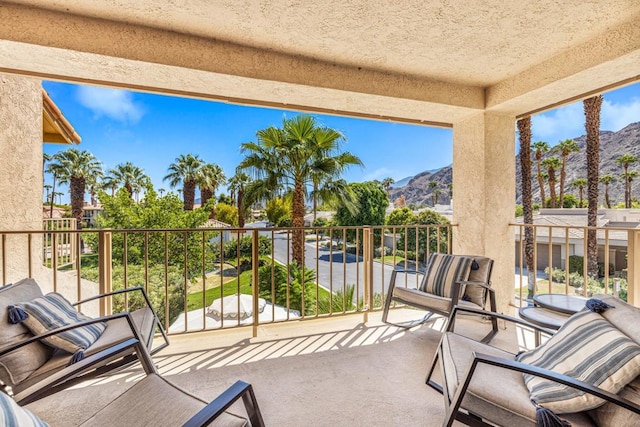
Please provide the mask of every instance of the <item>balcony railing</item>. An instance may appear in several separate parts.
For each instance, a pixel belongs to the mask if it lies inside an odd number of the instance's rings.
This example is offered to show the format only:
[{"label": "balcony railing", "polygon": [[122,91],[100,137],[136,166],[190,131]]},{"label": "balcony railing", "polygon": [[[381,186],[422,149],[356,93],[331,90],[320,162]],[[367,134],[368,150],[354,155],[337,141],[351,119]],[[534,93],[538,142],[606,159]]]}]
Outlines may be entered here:
[{"label": "balcony railing", "polygon": [[[260,324],[322,318],[357,313],[367,313],[381,308],[391,272],[395,266],[422,269],[430,252],[451,252],[451,225],[419,225],[382,227],[270,228],[223,229],[213,228],[157,230],[78,230],[67,228],[37,232],[0,232],[3,282],[29,276],[38,278],[47,290],[61,292],[73,301],[117,289],[144,286],[166,329],[172,334],[253,325],[255,335]],[[141,303],[126,294],[103,300],[101,305],[81,308],[90,314],[103,315],[136,308]],[[304,232],[305,246],[301,264],[295,263],[291,239],[295,232]],[[404,286],[417,286],[419,275],[404,274]]]},{"label": "balcony railing", "polygon": [[[597,293],[614,293],[626,300],[632,264],[628,260],[633,258],[633,245],[629,245],[640,230],[633,228],[511,224],[515,228],[516,262],[515,302],[519,306],[526,305],[534,294],[545,293],[557,293],[572,294],[587,297]],[[596,231],[598,246],[598,277],[589,277],[587,261],[587,239],[589,230]],[[534,243],[532,256],[534,268],[530,271],[526,270],[525,238],[528,229]]]}]

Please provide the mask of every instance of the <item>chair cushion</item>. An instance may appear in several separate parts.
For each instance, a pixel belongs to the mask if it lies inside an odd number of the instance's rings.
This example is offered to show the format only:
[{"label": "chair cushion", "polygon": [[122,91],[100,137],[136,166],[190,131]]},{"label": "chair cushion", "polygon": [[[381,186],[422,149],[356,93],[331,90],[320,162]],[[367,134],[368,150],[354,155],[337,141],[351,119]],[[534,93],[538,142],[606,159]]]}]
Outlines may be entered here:
[{"label": "chair cushion", "polygon": [[[8,320],[8,307],[20,301],[28,301],[43,295],[37,283],[30,278],[0,288],[0,344],[5,345],[16,343],[30,338],[34,335],[22,324],[11,324]],[[20,348],[0,358],[0,380],[7,385],[14,386],[22,381],[43,365],[51,357],[53,350],[39,341]]]},{"label": "chair cushion", "polygon": [[[451,294],[454,282],[463,281],[468,279],[473,259],[465,256],[431,253],[428,259],[427,268],[420,289],[425,292],[448,298],[452,298]],[[461,294],[465,291],[461,288]]]},{"label": "chair cushion", "polygon": [[[463,408],[480,416],[484,419],[496,424],[506,426],[536,426],[536,417],[535,408],[529,398],[529,392],[525,386],[522,375],[518,372],[481,363],[476,369],[462,403]],[[464,379],[473,358],[472,352],[513,360],[514,354],[454,333],[448,332],[443,335],[441,346],[441,367],[446,383],[446,390],[449,396],[453,397],[458,387]],[[573,426],[593,426],[591,419],[584,413],[563,415]]]},{"label": "chair cushion", "polygon": [[[610,402],[608,402],[589,412],[589,414],[598,426],[603,427],[640,426],[640,415],[620,407]],[[637,378],[622,389],[618,396],[634,403],[640,406],[640,378]]]},{"label": "chair cushion", "polygon": [[[492,262],[490,258],[478,256],[474,256],[471,270],[469,274],[468,280],[482,282],[488,285],[490,285]],[[483,308],[485,305],[487,290],[481,286],[467,285],[464,292],[465,299],[470,301]],[[477,266],[477,268],[473,268],[473,264]]]},{"label": "chair cushion", "polygon": [[634,321],[629,321],[629,319],[640,319],[640,309],[624,302],[624,301],[611,295],[601,294],[597,294],[592,297],[598,299],[599,299],[613,307],[600,314],[615,327],[635,342],[640,344],[640,322]]},{"label": "chair cushion", "polygon": [[[640,374],[640,346],[626,336],[613,326],[599,314],[585,310],[571,316],[559,331],[544,344],[533,350],[520,354],[516,360],[572,377],[601,388],[615,394]],[[524,379],[530,394],[531,400],[557,413],[568,413],[584,411],[604,404],[603,400],[569,387],[536,376],[525,374]]]},{"label": "chair cushion", "polygon": [[[152,374],[147,376],[132,387],[81,425],[86,426],[125,425],[182,425],[206,405],[206,402],[173,385],[160,376]],[[211,424],[215,426],[226,427],[241,427],[249,425],[247,419],[225,412]]]},{"label": "chair cushion", "polygon": [[[450,313],[452,300],[450,298],[446,298],[431,294],[426,293],[412,288],[394,287],[393,292],[393,298],[398,299],[405,303],[427,309],[440,314],[446,314]],[[479,309],[480,307],[469,301],[459,300],[457,305],[464,307]]]},{"label": "chair cushion", "polygon": [[4,393],[0,391],[0,425],[10,427],[8,426],[25,427],[45,427],[49,425],[43,421],[30,411],[21,407],[10,397]]},{"label": "chair cushion", "polygon": [[[54,292],[27,302],[15,304],[26,312],[28,316],[22,323],[33,333],[37,335],[65,326],[91,319],[91,318],[77,311],[61,294]],[[70,353],[85,349],[98,339],[106,327],[106,323],[102,322],[69,330],[44,339],[43,341],[54,348],[59,348]]]}]

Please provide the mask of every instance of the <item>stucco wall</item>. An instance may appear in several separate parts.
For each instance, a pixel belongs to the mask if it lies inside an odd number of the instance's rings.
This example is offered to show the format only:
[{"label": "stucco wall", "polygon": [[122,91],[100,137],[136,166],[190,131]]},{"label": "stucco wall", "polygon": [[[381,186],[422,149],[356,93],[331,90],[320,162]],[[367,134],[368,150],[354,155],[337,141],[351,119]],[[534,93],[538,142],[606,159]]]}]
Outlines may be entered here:
[{"label": "stucco wall", "polygon": [[[0,74],[0,230],[42,230],[42,89],[39,79],[12,76]],[[5,245],[5,269],[2,273],[6,282],[11,282],[27,276],[28,266],[27,239],[25,235],[7,235]],[[32,265],[41,265],[41,239],[34,237],[32,241]]]}]

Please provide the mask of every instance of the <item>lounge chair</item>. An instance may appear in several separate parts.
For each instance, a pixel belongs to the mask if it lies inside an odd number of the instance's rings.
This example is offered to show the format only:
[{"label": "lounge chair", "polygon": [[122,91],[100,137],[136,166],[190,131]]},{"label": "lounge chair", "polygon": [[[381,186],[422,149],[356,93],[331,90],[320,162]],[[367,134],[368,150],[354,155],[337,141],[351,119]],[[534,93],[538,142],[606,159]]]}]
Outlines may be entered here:
[{"label": "lounge chair", "polygon": [[[78,331],[82,328],[93,325],[107,325],[101,335],[89,346],[83,350],[83,356],[87,357],[132,338],[139,340],[150,353],[154,353],[168,345],[167,337],[142,288],[132,288],[90,298],[76,303],[76,305],[94,300],[128,292],[141,292],[147,305],[132,312],[119,313],[94,319],[89,318],[36,335],[20,323],[12,324],[9,320],[10,307],[20,303],[29,303],[43,298],[41,289],[33,279],[26,279],[0,288],[0,380],[5,389],[20,403],[24,404],[93,376],[99,375],[130,363],[137,359],[131,347],[122,348],[119,352],[111,353],[110,359],[102,359],[88,368],[85,364],[72,363],[74,356],[68,352],[54,349],[42,341],[46,339],[53,339],[71,331]],[[164,342],[152,349],[154,334],[159,329]]]},{"label": "lounge chair", "polygon": [[[427,376],[427,383],[444,395],[446,415],[443,425],[450,426],[456,420],[472,426],[537,426],[539,421],[560,418],[570,422],[572,426],[607,426],[640,425],[640,344],[640,310],[610,295],[595,295],[611,307],[601,313],[594,313],[586,309],[572,316],[557,333],[509,316],[462,307],[455,307]],[[518,355],[454,333],[455,315],[466,313],[479,313],[523,325],[551,336],[545,343],[529,352]],[[436,384],[431,378],[438,361],[444,381],[442,385]]]},{"label": "lounge chair", "polygon": [[[264,424],[256,398],[250,384],[238,381],[209,403],[172,384],[157,373],[145,347],[137,340],[133,338],[94,354],[77,363],[79,367],[88,369],[124,352],[139,355],[146,376],[110,402],[94,404],[101,401],[98,397],[101,392],[100,385],[87,386],[82,392],[92,402],[85,411],[76,411],[72,420],[67,419],[67,415],[48,410],[67,399],[64,392],[52,394],[27,405],[18,405],[7,396],[0,392],[0,420],[3,412],[7,420],[33,419],[33,414],[51,425],[65,425],[71,423],[82,426],[129,426],[133,425],[150,426],[177,426],[181,425],[191,427],[213,425],[233,427],[238,426],[262,427]],[[248,417],[236,415],[226,411],[230,406],[241,398]]]},{"label": "lounge chair", "polygon": [[[405,273],[418,274],[416,270],[395,269],[391,275],[382,317],[383,322],[397,326],[408,328],[427,321],[434,313],[448,316],[456,305],[477,309],[483,309],[488,301],[492,312],[496,311],[495,291],[491,287],[492,259],[481,256],[449,255],[433,253],[429,256],[422,281],[417,289],[398,286],[397,282],[399,276]],[[427,315],[418,320],[405,323],[393,323],[388,321],[389,309],[393,301],[428,311]],[[497,321],[492,318],[492,330],[484,340],[488,341],[498,330]]]}]

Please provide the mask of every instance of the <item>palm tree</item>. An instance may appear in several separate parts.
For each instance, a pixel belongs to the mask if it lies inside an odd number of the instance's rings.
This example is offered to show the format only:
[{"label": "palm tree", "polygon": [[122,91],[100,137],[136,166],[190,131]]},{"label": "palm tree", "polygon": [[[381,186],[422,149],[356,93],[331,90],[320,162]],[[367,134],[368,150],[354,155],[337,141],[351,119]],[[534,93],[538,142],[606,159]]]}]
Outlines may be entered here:
[{"label": "palm tree", "polygon": [[[202,166],[198,171],[196,182],[200,189],[201,199],[201,206],[204,206],[211,197],[212,197],[219,186],[226,184],[226,177],[223,170],[218,164],[209,163]],[[213,211],[211,216],[213,219]]]},{"label": "palm tree", "polygon": [[382,185],[385,191],[387,192],[387,196],[389,197],[389,192],[391,185],[393,185],[395,181],[390,177],[387,177],[382,180]]},{"label": "palm tree", "polygon": [[[533,200],[532,195],[531,156],[531,117],[526,117],[517,121],[520,145],[520,160],[522,175],[521,183],[522,191],[522,199],[524,220],[524,224],[533,224]],[[524,232],[524,247],[525,263],[528,274],[528,300],[532,299],[534,295],[534,273],[535,269],[534,264],[534,250],[533,227],[525,227]],[[541,175],[540,170],[540,165],[538,162],[538,178],[540,179]],[[541,194],[543,194],[543,188],[541,185]]]},{"label": "palm tree", "polygon": [[48,184],[45,184],[43,187],[46,192],[46,194],[44,200],[47,201],[49,200],[50,191],[52,188],[52,186]]},{"label": "palm tree", "polygon": [[439,196],[443,192],[439,189],[435,189],[432,194],[434,205],[434,206],[437,205]]},{"label": "palm tree", "polygon": [[628,172],[628,168],[632,165],[638,162],[638,158],[634,155],[629,154],[625,154],[617,158],[616,161],[618,164],[622,165],[624,170],[622,174],[625,181],[625,208],[631,208],[631,197],[630,184]]},{"label": "palm tree", "polygon": [[110,169],[106,178],[106,186],[113,189],[119,185],[126,189],[132,200],[134,193],[138,193],[150,182],[150,178],[145,174],[142,168],[134,165],[130,162],[126,162],[116,165],[115,169]]},{"label": "palm tree", "polygon": [[249,207],[244,205],[244,198],[245,191],[247,187],[251,181],[250,177],[246,174],[242,172],[237,172],[229,181],[229,187],[237,195],[236,200],[237,204],[238,224],[240,228],[244,228],[245,223],[246,209]]},{"label": "palm tree", "polygon": [[562,163],[560,173],[560,189],[559,204],[562,209],[563,205],[564,193],[565,188],[566,174],[566,162],[567,158],[570,154],[574,152],[578,152],[580,148],[574,140],[570,139],[565,139],[567,140],[560,141],[554,149],[560,154]]},{"label": "palm tree", "polygon": [[600,121],[600,113],[603,97],[599,95],[583,100],[585,118],[586,138],[586,153],[588,204],[588,220],[587,225],[594,228],[588,230],[587,237],[587,265],[588,275],[593,278],[597,278],[598,270],[597,258],[598,254],[598,250],[597,233],[595,229],[597,225],[598,194],[599,172],[599,143]]},{"label": "palm tree", "polygon": [[578,189],[579,195],[579,207],[582,208],[583,206],[583,192],[584,188],[588,185],[587,179],[583,178],[578,178],[573,180],[570,184],[572,188],[574,188]]},{"label": "palm tree", "polygon": [[[335,130],[319,126],[315,118],[307,115],[300,115],[290,119],[284,119],[282,128],[270,127],[257,132],[257,142],[249,142],[241,145],[241,150],[246,156],[239,166],[238,170],[250,170],[255,180],[248,195],[251,202],[261,199],[268,199],[285,190],[292,190],[292,219],[293,227],[300,228],[304,226],[306,188],[321,174],[336,178],[350,165],[362,165],[361,159],[348,152],[339,152],[340,144],[344,138],[342,134]],[[302,265],[304,246],[304,233],[296,230],[292,239],[293,253],[292,257]],[[345,193],[335,193],[334,197],[348,199],[350,194],[345,187],[336,189]]]},{"label": "palm tree", "polygon": [[428,187],[431,192],[433,206],[435,206],[436,203],[434,195],[434,192],[437,187],[438,183],[434,181],[430,181],[428,184]]},{"label": "palm tree", "polygon": [[633,179],[638,177],[640,174],[638,171],[634,170],[629,170],[631,171],[626,172],[623,176],[628,184],[628,189],[629,193],[628,198],[628,203],[630,209],[632,206],[632,195],[631,197],[632,189],[632,183]]},{"label": "palm tree", "polygon": [[561,167],[561,161],[555,156],[544,159],[540,164],[547,169],[549,187],[550,195],[550,208],[556,208],[556,201],[557,203],[555,186],[556,184],[556,178],[555,171]]},{"label": "palm tree", "polygon": [[160,195],[160,197],[162,197],[164,192],[165,192],[167,191],[163,188],[159,188],[158,191],[158,192]]},{"label": "palm tree", "polygon": [[534,142],[531,148],[534,152],[537,168],[537,178],[540,190],[541,203],[544,208],[545,200],[546,200],[544,184],[545,180],[544,180],[542,175],[541,164],[543,155],[549,151],[549,147],[548,143],[541,141]]},{"label": "palm tree", "polygon": [[193,210],[195,199],[195,189],[199,170],[202,166],[203,162],[198,155],[186,154],[188,155],[180,155],[168,168],[169,173],[162,180],[168,180],[171,187],[175,187],[182,183],[183,185],[182,193],[184,198],[183,200],[184,210],[187,211]]},{"label": "palm tree", "polygon": [[611,205],[609,197],[609,185],[610,183],[615,181],[615,180],[614,176],[610,174],[607,174],[600,177],[599,181],[603,183],[604,184],[605,194],[605,203],[608,209],[611,209]]},{"label": "palm tree", "polygon": [[88,151],[81,151],[72,147],[71,149],[56,153],[53,157],[51,166],[60,183],[69,185],[70,196],[72,212],[72,217],[76,219],[78,224],[78,228],[82,228],[82,223],[84,196],[87,182],[91,183],[103,176],[102,167],[100,162]]}]

